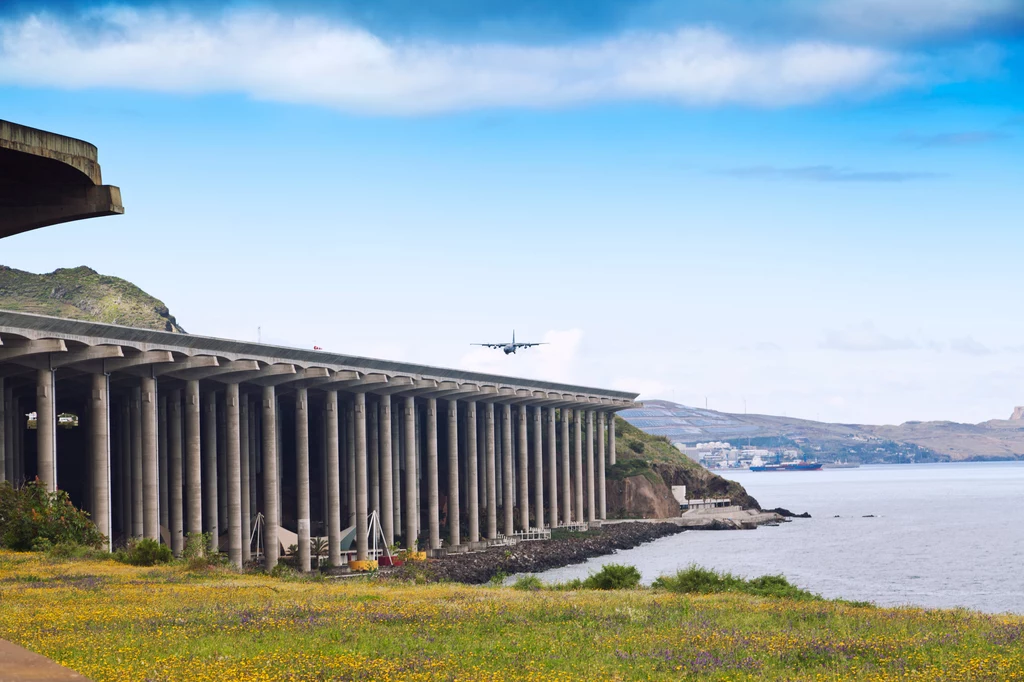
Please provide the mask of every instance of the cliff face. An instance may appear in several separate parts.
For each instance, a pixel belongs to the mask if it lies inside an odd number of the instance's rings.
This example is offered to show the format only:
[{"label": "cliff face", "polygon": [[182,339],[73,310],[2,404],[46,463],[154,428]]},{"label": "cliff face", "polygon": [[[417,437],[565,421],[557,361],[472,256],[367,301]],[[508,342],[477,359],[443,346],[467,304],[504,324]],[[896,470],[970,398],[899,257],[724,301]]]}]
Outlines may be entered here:
[{"label": "cliff face", "polygon": [[1009,420],[1016,421],[1024,420],[1024,406],[1017,406],[1012,414]]},{"label": "cliff face", "polygon": [[166,331],[185,333],[165,305],[130,282],[114,277],[102,275],[85,266],[69,269],[60,269],[48,274],[35,274],[0,265],[0,309],[66,318]]},{"label": "cliff face", "polygon": [[719,498],[729,498],[733,504],[746,509],[761,509],[757,500],[748,494],[740,484],[716,475],[702,467],[697,468],[682,466],[670,463],[654,463],[650,466],[664,481],[668,486],[685,485],[688,499]]},{"label": "cliff face", "polygon": [[644,518],[648,519],[677,517],[680,513],[679,504],[673,496],[669,488],[661,481],[653,481],[643,474],[626,477],[620,480],[606,480],[606,488],[608,513],[610,518]]}]

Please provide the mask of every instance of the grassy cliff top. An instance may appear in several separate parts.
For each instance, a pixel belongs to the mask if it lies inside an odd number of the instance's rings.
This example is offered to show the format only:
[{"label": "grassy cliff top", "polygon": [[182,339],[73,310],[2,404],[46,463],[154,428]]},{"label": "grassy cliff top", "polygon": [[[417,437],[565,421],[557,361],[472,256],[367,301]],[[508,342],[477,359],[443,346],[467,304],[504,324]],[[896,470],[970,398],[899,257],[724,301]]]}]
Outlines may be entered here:
[{"label": "grassy cliff top", "polygon": [[85,266],[67,269],[59,269],[47,274],[36,274],[0,265],[0,309],[88,321],[107,323],[155,330],[185,333],[171,314],[166,305],[131,283],[116,277],[102,275]]}]

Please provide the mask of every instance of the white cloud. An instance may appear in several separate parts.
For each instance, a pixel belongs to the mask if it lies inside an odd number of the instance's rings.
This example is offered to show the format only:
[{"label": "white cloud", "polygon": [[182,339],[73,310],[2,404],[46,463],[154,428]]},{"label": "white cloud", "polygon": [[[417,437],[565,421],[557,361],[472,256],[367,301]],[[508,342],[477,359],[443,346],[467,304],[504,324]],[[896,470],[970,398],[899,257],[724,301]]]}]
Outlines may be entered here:
[{"label": "white cloud", "polygon": [[465,44],[383,39],[363,29],[316,18],[291,18],[267,11],[231,12],[208,19],[153,10],[97,10],[87,30],[43,13],[0,24],[0,83],[65,88],[108,87],[177,93],[238,92],[258,99],[323,105],[351,111],[411,114],[496,106],[556,106],[596,100],[661,99],[692,105],[734,104],[772,106],[804,104],[843,94],[881,91],[906,84],[910,79],[901,56],[878,48],[805,40],[778,45],[743,44],[716,28],[692,27],[660,33],[630,33],[600,41],[545,46],[492,43]]},{"label": "white cloud", "polygon": [[819,349],[866,352],[915,349],[921,346],[910,338],[897,338],[886,335],[877,330],[871,322],[867,321],[859,325],[850,326],[842,330],[830,330],[826,331],[824,340],[819,344]]},{"label": "white cloud", "polygon": [[577,381],[577,362],[584,331],[577,329],[569,330],[551,330],[546,332],[541,339],[546,345],[520,350],[515,355],[506,355],[501,350],[482,347],[474,347],[461,358],[458,365],[462,369],[508,376],[537,377],[547,381],[570,383]]},{"label": "white cloud", "polygon": [[820,15],[826,23],[856,33],[888,37],[915,37],[939,33],[968,31],[983,23],[1001,20],[1010,20],[1015,15],[1019,17],[1022,11],[1018,0],[830,0],[820,6]]},{"label": "white cloud", "polygon": [[950,349],[954,351],[977,356],[989,355],[993,352],[990,348],[979,342],[968,335],[968,336],[951,340],[950,345]]}]

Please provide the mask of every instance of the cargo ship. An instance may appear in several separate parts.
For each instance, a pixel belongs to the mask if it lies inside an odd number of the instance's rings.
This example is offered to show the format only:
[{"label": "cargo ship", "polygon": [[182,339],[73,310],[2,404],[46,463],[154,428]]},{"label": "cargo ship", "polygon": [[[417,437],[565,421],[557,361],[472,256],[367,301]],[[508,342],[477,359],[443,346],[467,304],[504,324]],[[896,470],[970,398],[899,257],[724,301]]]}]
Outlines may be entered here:
[{"label": "cargo ship", "polygon": [[814,471],[822,469],[822,464],[817,462],[808,462],[800,461],[769,463],[764,463],[759,457],[755,457],[751,462],[749,469],[756,472],[791,471]]}]

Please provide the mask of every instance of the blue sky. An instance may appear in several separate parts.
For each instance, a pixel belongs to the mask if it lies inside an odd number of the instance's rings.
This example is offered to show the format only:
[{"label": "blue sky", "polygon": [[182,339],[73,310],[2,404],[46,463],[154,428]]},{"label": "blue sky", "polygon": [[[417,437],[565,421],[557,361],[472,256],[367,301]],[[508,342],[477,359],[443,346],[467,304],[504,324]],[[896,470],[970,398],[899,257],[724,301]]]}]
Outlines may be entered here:
[{"label": "blue sky", "polygon": [[[105,177],[124,191],[125,216],[54,227],[3,241],[0,263],[37,272],[83,264],[132,280],[164,301],[192,333],[268,340],[285,344],[625,389],[689,404],[849,422],[1005,418],[1024,398],[1024,324],[1020,311],[1024,197],[1024,3],[1017,0],[811,0],[724,2],[559,2],[205,3],[15,2],[0,5],[0,117],[89,140],[99,146]],[[552,343],[516,357],[469,348],[468,342],[504,339],[515,328],[523,339]]]}]

